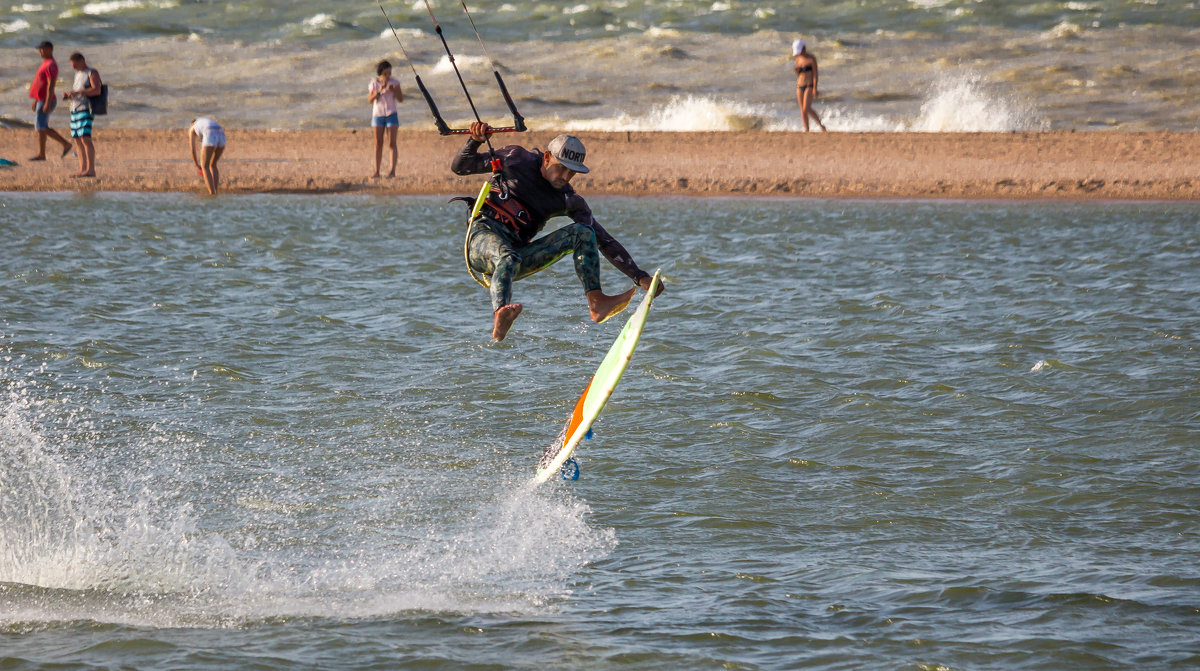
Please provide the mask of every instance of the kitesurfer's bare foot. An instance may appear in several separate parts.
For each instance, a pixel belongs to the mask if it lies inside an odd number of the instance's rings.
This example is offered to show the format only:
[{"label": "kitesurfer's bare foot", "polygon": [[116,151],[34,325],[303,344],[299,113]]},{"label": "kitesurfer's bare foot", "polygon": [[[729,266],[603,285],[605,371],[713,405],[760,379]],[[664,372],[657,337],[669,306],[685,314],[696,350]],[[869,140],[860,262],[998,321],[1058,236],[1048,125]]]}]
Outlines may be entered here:
[{"label": "kitesurfer's bare foot", "polygon": [[623,293],[609,296],[604,294],[599,289],[586,292],[590,316],[594,322],[601,323],[620,312],[628,305],[636,290],[635,286]]},{"label": "kitesurfer's bare foot", "polygon": [[520,314],[523,308],[521,304],[509,304],[503,306],[494,312],[494,324],[492,334],[493,339],[497,341],[502,341],[506,336],[514,321]]}]

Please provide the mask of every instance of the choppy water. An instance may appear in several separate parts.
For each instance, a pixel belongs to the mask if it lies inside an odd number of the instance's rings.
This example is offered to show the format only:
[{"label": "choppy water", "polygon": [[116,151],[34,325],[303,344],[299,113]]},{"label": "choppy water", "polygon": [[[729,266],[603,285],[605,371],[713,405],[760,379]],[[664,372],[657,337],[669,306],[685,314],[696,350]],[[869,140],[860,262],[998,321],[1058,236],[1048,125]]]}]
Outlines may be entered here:
[{"label": "choppy water", "polygon": [[[822,65],[820,109],[832,130],[1000,131],[1054,129],[1198,130],[1200,119],[1191,91],[1200,90],[1200,71],[1191,64],[1200,45],[1200,4],[1162,0],[1026,0],[1004,3],[975,0],[831,0],[826,2],[725,0],[589,0],[567,4],[519,0],[503,3],[474,3],[473,13],[528,122],[535,128],[673,130],[800,129],[790,54],[791,40],[803,36]],[[30,46],[50,37],[58,46],[63,69],[70,51],[81,48],[111,84],[111,112],[102,127],[182,127],[199,113],[214,116],[231,126],[264,128],[361,127],[370,122],[365,90],[377,59],[391,58],[407,91],[416,87],[376,3],[330,3],[313,0],[214,2],[195,0],[45,0],[0,6],[0,91],[9,92],[0,123],[28,122],[24,94],[39,60]],[[461,123],[471,116],[421,1],[384,3],[418,69],[449,118]],[[499,126],[505,111],[482,53],[457,0],[432,2],[485,115]],[[399,110],[404,126],[433,128],[424,104],[412,99]]]},{"label": "choppy water", "polygon": [[[488,299],[462,270],[459,211],[436,198],[0,195],[0,470],[0,660],[15,668],[546,668],[934,669],[1194,668],[1200,660],[1200,465],[1199,208],[1193,204],[1108,204],[595,199],[595,209],[645,267],[662,266],[669,281],[629,371],[582,453],[582,480],[529,489],[534,463],[622,323],[587,323],[577,282],[566,262],[516,286],[527,309],[505,344],[488,344]],[[607,287],[621,278],[606,265]]]}]

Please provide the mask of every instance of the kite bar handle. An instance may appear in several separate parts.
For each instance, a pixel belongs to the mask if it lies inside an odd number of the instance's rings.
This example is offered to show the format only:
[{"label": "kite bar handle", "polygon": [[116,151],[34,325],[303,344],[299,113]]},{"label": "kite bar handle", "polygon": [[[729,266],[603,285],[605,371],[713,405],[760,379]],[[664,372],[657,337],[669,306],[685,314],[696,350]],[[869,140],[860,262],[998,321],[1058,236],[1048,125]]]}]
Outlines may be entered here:
[{"label": "kite bar handle", "polygon": [[[442,135],[471,135],[470,128],[442,128],[439,124],[439,133]],[[500,133],[523,132],[526,130],[523,126],[519,128],[515,126],[509,127],[494,128],[489,126],[488,130],[488,134]]]},{"label": "kite bar handle", "polygon": [[498,70],[493,67],[493,73],[501,91],[504,99],[514,119],[514,125],[511,127],[513,132],[524,132],[526,129],[525,121],[522,115],[518,112],[514,102]]}]

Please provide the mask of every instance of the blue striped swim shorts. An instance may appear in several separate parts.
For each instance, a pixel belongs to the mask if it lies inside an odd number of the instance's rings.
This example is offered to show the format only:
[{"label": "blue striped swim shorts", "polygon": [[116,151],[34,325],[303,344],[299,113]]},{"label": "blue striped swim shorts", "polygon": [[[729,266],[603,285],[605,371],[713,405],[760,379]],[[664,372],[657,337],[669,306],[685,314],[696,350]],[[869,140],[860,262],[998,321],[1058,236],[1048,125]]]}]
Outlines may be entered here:
[{"label": "blue striped swim shorts", "polygon": [[76,111],[72,111],[70,121],[71,138],[91,136],[94,117],[89,108]]}]

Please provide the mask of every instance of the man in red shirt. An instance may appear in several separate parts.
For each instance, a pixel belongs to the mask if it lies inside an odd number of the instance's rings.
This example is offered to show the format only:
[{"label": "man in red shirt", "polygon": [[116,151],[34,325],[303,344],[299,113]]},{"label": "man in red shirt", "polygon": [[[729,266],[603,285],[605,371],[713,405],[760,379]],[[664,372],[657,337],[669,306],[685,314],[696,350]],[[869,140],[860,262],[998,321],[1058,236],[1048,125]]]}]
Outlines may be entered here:
[{"label": "man in red shirt", "polygon": [[37,133],[39,154],[28,160],[41,161],[46,159],[45,151],[47,138],[53,138],[64,146],[62,157],[71,151],[72,144],[56,131],[49,126],[49,116],[56,106],[57,99],[54,90],[58,76],[58,67],[53,57],[53,44],[48,41],[44,41],[36,47],[43,60],[30,87],[29,97],[33,100],[31,108],[35,113],[35,129]]}]

